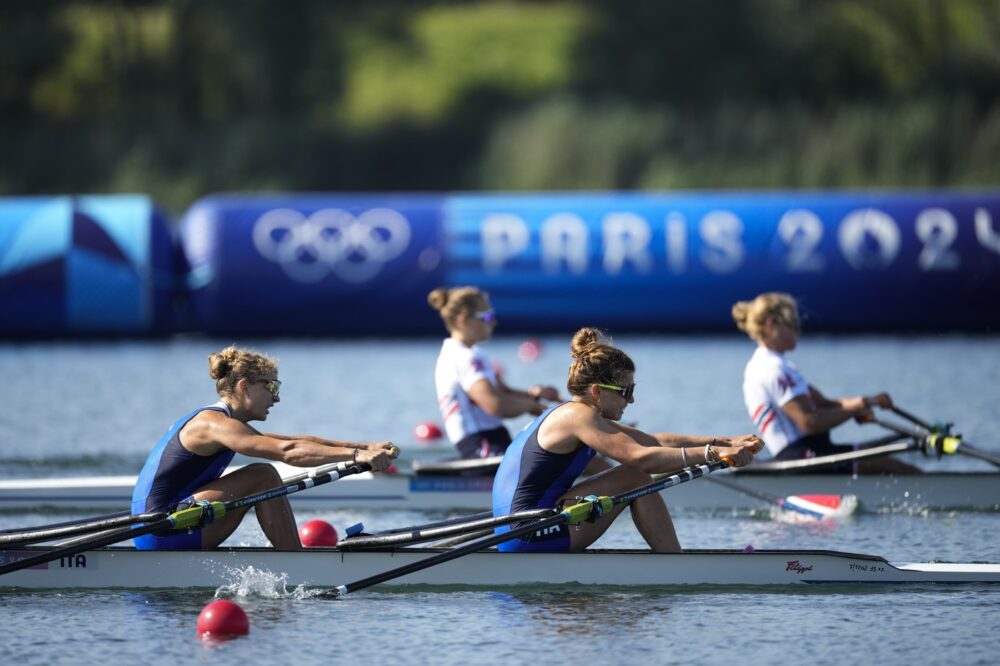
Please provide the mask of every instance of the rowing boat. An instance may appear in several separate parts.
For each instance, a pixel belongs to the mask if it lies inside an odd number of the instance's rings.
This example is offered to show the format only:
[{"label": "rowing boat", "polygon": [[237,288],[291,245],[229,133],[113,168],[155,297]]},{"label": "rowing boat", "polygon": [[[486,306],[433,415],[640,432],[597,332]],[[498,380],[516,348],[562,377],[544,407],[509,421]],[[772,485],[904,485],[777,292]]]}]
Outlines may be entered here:
[{"label": "rowing boat", "polygon": [[[1000,472],[932,472],[913,476],[812,474],[804,475],[739,471],[726,476],[756,491],[777,496],[812,494],[855,495],[866,510],[961,510],[1000,511]],[[364,473],[290,497],[296,507],[311,510],[325,510],[343,508],[401,508],[425,510],[488,509],[491,505],[492,476],[397,474],[391,475]],[[135,476],[105,476],[50,479],[17,479],[0,481],[0,509],[36,509],[42,507],[107,510],[124,509],[130,506]],[[670,490],[664,497],[672,508],[718,510],[759,508],[760,503],[748,495],[714,484],[688,484]],[[280,465],[282,474],[299,469]]]},{"label": "rowing boat", "polygon": [[[844,584],[1000,583],[1000,564],[892,563],[881,557],[824,550],[760,550],[749,553],[732,550],[694,550],[678,554],[658,554],[636,550],[595,550],[577,554],[480,552],[399,578],[393,585],[446,585],[489,587],[550,585],[677,586],[704,585],[734,586]],[[137,551],[132,548],[117,547],[89,551],[0,577],[0,588],[170,588],[215,587],[239,581],[242,575],[272,573],[289,585],[328,587],[414,562],[443,551],[430,548],[353,552],[326,547],[297,552],[281,552],[263,548],[233,548],[210,551]],[[44,548],[26,548],[20,551],[0,552],[0,558],[11,560],[40,552]]]}]

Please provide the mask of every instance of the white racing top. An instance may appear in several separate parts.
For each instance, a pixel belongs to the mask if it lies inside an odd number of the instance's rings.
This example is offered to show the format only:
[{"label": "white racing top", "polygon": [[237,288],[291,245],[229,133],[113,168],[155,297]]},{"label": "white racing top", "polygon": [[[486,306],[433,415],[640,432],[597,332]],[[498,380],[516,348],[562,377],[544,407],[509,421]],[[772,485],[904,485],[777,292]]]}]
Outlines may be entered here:
[{"label": "white racing top", "polygon": [[449,441],[456,443],[469,435],[497,428],[503,425],[502,421],[486,412],[472,401],[468,394],[468,389],[479,380],[485,379],[496,387],[497,380],[491,361],[476,345],[469,347],[452,338],[445,338],[436,364],[435,379],[439,407]]},{"label": "white racing top", "polygon": [[745,405],[758,434],[764,441],[772,456],[776,455],[786,447],[804,436],[803,432],[780,408],[792,399],[809,393],[809,384],[795,366],[782,355],[759,345],[745,368],[743,387]]}]

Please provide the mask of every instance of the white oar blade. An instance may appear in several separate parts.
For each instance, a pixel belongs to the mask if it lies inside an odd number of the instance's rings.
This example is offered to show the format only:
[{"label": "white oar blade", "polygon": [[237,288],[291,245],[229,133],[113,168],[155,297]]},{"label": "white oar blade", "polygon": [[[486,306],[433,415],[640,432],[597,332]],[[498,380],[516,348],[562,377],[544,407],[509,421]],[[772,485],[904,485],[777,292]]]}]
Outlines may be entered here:
[{"label": "white oar blade", "polygon": [[781,508],[807,516],[811,516],[818,520],[843,518],[851,515],[857,510],[858,504],[857,497],[852,495],[800,495],[785,497],[781,503]]}]

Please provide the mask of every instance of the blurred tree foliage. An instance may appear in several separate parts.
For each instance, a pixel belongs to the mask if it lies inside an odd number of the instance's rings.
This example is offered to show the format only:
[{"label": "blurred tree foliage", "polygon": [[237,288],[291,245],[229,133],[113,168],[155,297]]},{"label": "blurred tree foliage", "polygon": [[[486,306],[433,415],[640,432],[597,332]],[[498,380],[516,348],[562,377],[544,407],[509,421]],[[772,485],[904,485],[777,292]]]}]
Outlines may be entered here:
[{"label": "blurred tree foliage", "polygon": [[12,0],[0,6],[0,194],[144,191],[178,214],[197,197],[214,191],[307,190],[635,189],[746,187],[873,187],[994,186],[1000,178],[1000,0],[669,0],[460,1],[162,0]]}]

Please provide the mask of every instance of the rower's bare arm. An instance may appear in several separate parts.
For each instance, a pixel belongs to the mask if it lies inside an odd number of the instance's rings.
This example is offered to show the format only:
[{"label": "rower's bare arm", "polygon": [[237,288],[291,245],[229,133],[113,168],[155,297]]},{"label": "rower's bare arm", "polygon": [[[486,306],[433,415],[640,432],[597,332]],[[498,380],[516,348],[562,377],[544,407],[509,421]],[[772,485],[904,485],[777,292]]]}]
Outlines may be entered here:
[{"label": "rower's bare arm", "polygon": [[251,427],[234,419],[209,417],[205,419],[194,419],[183,431],[182,440],[186,448],[199,455],[209,455],[224,447],[247,456],[282,462],[293,466],[310,467],[345,461],[356,461],[370,464],[375,471],[383,471],[391,464],[392,456],[388,450],[360,450],[346,443],[325,444],[323,440],[312,436],[308,439],[292,439],[285,436],[275,437],[260,433]]},{"label": "rower's bare arm", "polygon": [[[614,426],[630,435],[644,445],[685,450],[681,460],[689,465],[713,462],[723,457],[730,458],[736,467],[749,463],[751,458],[765,448],[763,441],[753,433],[735,437],[711,436],[693,436],[670,433],[645,433],[633,427],[615,422]],[[706,444],[711,446],[710,454],[715,454],[712,460],[706,459]],[[743,449],[749,449],[749,458],[743,454]]]},{"label": "rower's bare arm", "polygon": [[832,406],[818,408],[810,396],[803,395],[797,397],[782,405],[781,409],[805,434],[810,435],[825,433],[861,413],[867,409],[862,401],[849,403],[847,407],[833,401]]},{"label": "rower's bare arm", "polygon": [[651,474],[678,470],[684,466],[680,449],[661,447],[652,435],[628,426],[607,420],[588,408],[584,408],[579,417],[570,422],[574,438],[585,443],[597,452],[622,464]]},{"label": "rower's bare arm", "polygon": [[340,441],[309,435],[287,435],[272,433],[263,433],[265,436],[283,440],[302,440],[314,442],[325,446],[374,451],[382,451],[389,452],[394,458],[399,454],[399,449],[392,441],[366,442],[360,442]]},{"label": "rower's bare arm", "polygon": [[486,412],[498,418],[509,418],[519,416],[526,413],[539,414],[545,409],[536,399],[526,394],[512,391],[502,384],[495,386],[485,378],[477,381],[467,390],[470,398]]}]

